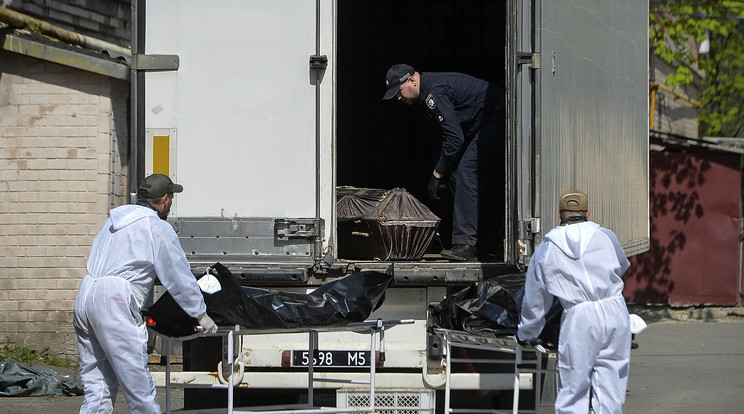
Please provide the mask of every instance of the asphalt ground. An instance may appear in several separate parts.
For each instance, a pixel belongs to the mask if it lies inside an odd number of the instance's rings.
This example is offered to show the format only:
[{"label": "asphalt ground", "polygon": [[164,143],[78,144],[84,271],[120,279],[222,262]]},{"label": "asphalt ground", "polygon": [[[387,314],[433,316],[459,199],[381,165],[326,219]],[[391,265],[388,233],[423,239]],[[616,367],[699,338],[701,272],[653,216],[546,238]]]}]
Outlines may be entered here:
[{"label": "asphalt ground", "polygon": [[697,321],[652,323],[646,330],[637,336],[639,348],[632,351],[629,378],[629,393],[626,398],[625,413],[661,414],[666,413],[692,414],[711,413],[744,413],[744,323],[744,319],[710,322]]},{"label": "asphalt ground", "polygon": [[[624,414],[666,414],[737,413],[744,412],[744,313],[741,308],[711,310],[704,308],[671,312],[663,309],[638,311],[648,324],[647,329],[635,338],[640,347],[632,351],[628,391]],[[81,396],[69,397],[46,396],[42,397],[0,397],[0,413],[16,414],[39,413],[70,414],[78,413],[82,400]],[[183,409],[183,392],[175,389],[172,398],[172,409]],[[124,397],[119,393],[114,414],[129,413]],[[158,387],[158,399],[164,412],[165,408],[165,390]],[[152,364],[151,371],[162,370],[162,365]]]}]

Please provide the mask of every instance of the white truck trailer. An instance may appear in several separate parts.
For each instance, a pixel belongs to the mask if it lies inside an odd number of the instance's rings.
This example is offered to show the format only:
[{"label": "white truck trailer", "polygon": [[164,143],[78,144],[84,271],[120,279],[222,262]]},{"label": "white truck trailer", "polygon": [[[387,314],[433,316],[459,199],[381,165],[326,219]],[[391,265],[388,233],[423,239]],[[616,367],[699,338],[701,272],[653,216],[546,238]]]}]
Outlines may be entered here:
[{"label": "white truck trailer", "polygon": [[[648,0],[508,1],[466,0],[349,1],[337,0],[133,0],[133,34],[131,186],[152,172],[166,173],[186,188],[173,205],[171,219],[196,274],[217,261],[228,267],[244,284],[289,291],[308,291],[355,269],[393,271],[396,283],[373,317],[416,320],[413,325],[395,326],[386,335],[387,358],[377,375],[378,395],[411,396],[416,410],[433,410],[437,390],[442,390],[443,364],[426,329],[427,306],[471,283],[524,270],[536,245],[556,222],[556,196],[568,188],[581,188],[590,194],[592,218],[617,233],[629,255],[645,251],[649,245],[648,194]],[[409,63],[421,71],[454,71],[472,74],[506,89],[507,122],[503,150],[493,154],[491,162],[504,166],[497,190],[488,198],[480,238],[491,259],[469,263],[449,262],[431,254],[415,261],[341,257],[335,197],[339,186],[388,189],[402,187],[427,204],[424,188],[439,149],[409,107],[382,100],[385,71],[394,63]],[[282,401],[307,386],[307,376],[281,355],[308,347],[305,335],[246,336],[237,355],[245,369],[239,388],[248,401],[263,401],[267,395],[280,394]],[[459,372],[452,380],[453,390],[478,390],[479,395],[512,386],[508,374]],[[184,348],[184,367],[193,372],[204,371],[213,357],[196,345]],[[320,339],[326,350],[355,351],[360,340],[351,334],[334,333]],[[354,389],[338,384],[320,384],[332,400]],[[441,239],[447,244],[447,207],[428,204],[442,218]],[[198,405],[199,398],[187,396],[187,405]],[[354,367],[330,367],[353,374]],[[202,379],[218,381],[206,371]]]}]

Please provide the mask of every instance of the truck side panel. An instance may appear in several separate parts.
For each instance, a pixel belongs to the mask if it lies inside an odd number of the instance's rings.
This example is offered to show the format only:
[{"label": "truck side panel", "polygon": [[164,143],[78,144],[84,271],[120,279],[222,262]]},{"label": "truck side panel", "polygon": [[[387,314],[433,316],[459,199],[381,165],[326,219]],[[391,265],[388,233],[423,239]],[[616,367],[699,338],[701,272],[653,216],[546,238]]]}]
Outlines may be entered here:
[{"label": "truck side panel", "polygon": [[542,219],[542,231],[546,232],[557,224],[557,197],[568,188],[580,188],[589,194],[592,219],[616,232],[629,254],[647,251],[649,242],[648,199],[648,4],[647,0],[619,1],[582,0],[571,2],[540,1],[539,47],[542,58],[539,89],[539,127],[535,149],[541,159],[535,183],[535,214]]},{"label": "truck side panel", "polygon": [[[228,0],[206,3],[193,0],[149,0],[146,5],[147,19],[145,38],[146,54],[178,55],[180,65],[177,71],[155,71],[146,73],[146,129],[173,129],[177,131],[175,162],[169,171],[187,190],[176,199],[175,212],[178,217],[318,217],[318,198],[326,202],[320,208],[327,217],[333,207],[331,119],[333,71],[318,72],[310,68],[310,56],[316,54],[317,38],[328,59],[332,58],[332,35],[331,2],[321,2],[323,18],[317,37],[316,2],[302,0],[274,2],[243,0]],[[316,111],[316,82],[321,85],[320,117]],[[322,141],[316,142],[316,120],[320,118]],[[318,186],[317,174],[322,174],[326,185]],[[319,166],[317,153],[324,154]],[[145,172],[150,173],[153,167],[148,165]]]}]

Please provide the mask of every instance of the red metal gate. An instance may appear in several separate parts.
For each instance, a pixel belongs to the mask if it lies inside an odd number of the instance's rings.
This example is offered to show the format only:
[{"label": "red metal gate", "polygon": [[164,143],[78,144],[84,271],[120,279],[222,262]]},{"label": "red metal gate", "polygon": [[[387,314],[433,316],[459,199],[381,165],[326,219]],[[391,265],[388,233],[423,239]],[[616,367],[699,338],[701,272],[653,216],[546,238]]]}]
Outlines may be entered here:
[{"label": "red metal gate", "polygon": [[723,306],[737,305],[740,291],[740,227],[742,184],[740,163],[741,155],[693,147],[679,150],[652,151],[650,155],[650,251],[630,258],[632,265],[625,278],[626,285],[624,295],[629,302],[647,304],[665,304],[680,306],[705,304]]}]

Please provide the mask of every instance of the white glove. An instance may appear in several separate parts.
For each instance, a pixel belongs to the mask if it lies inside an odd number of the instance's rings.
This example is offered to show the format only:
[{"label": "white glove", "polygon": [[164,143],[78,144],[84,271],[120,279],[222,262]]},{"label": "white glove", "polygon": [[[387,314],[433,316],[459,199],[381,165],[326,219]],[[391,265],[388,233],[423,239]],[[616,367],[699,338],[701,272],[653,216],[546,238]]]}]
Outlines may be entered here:
[{"label": "white glove", "polygon": [[211,334],[216,333],[218,328],[214,321],[207,315],[205,314],[204,316],[198,319],[198,322],[200,326],[204,329],[204,333]]}]

